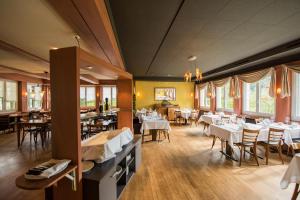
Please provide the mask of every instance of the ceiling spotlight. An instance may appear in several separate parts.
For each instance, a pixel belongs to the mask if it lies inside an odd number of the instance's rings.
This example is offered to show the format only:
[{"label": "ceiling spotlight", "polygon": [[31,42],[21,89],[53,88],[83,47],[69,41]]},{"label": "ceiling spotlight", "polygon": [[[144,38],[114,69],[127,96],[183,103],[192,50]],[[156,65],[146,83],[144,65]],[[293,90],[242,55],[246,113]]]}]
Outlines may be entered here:
[{"label": "ceiling spotlight", "polygon": [[188,61],[193,61],[197,59],[197,57],[195,56],[189,56],[188,59]]},{"label": "ceiling spotlight", "polygon": [[92,66],[88,66],[88,67],[86,68],[90,70],[94,68]]},{"label": "ceiling spotlight", "polygon": [[55,47],[50,48],[53,50],[57,50],[59,48]]}]

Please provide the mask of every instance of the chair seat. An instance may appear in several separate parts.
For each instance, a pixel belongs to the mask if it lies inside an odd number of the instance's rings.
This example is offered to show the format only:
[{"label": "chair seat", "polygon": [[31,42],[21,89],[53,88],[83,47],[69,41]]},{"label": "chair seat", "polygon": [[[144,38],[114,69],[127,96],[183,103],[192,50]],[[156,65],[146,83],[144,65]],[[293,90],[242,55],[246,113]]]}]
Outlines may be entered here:
[{"label": "chair seat", "polygon": [[274,145],[278,145],[278,142],[274,142],[270,141],[271,142],[265,141],[260,141],[264,144]]},{"label": "chair seat", "polygon": [[254,146],[255,143],[253,142],[238,142],[240,143],[235,143],[235,145],[240,146]]}]

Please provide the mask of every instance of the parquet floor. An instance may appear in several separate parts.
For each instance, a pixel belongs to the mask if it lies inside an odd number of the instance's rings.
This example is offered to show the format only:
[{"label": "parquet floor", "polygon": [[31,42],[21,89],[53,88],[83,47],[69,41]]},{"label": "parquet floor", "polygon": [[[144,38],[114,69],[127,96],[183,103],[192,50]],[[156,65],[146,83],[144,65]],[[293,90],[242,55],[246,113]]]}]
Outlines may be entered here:
[{"label": "parquet floor", "polygon": [[[259,160],[261,166],[257,167],[252,160],[242,163],[242,167],[238,167],[238,163],[227,159],[219,153],[220,146],[217,142],[213,150],[210,150],[212,139],[202,135],[200,128],[180,127],[173,127],[171,134],[171,143],[164,141],[160,143],[155,142],[151,142],[143,144],[142,153],[142,165],[121,196],[121,200],[198,200],[219,199],[238,200],[247,199],[251,200],[262,199],[279,200],[290,199],[294,187],[292,184],[289,189],[285,190],[280,189],[279,183],[290,159],[284,156],[286,164],[282,166],[276,154],[272,154],[269,166],[265,165],[263,160]],[[20,150],[17,149],[16,138],[16,134],[0,134],[0,200],[31,200],[35,199],[39,200],[43,199],[43,191],[27,191],[16,188],[14,181],[17,176],[24,172],[30,167],[49,159],[51,155],[50,144],[44,149],[31,145],[27,139]]]}]

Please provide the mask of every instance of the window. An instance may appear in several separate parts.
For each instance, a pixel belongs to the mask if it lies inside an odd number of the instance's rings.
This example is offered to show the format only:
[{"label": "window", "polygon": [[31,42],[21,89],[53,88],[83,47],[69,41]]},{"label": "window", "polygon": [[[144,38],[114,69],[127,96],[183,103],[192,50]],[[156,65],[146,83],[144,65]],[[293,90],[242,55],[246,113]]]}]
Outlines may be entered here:
[{"label": "window", "polygon": [[271,76],[266,76],[266,77],[257,82],[253,83],[243,83],[243,112],[248,113],[258,114],[265,115],[273,115],[275,112],[275,100],[274,98],[269,96],[269,90],[271,78]]},{"label": "window", "polygon": [[17,82],[13,81],[5,80],[0,80],[0,111],[16,111],[17,109]]},{"label": "window", "polygon": [[217,110],[233,111],[233,98],[229,96],[230,88],[230,81],[228,81],[225,85],[221,87],[217,87],[216,90],[216,104]]},{"label": "window", "polygon": [[117,105],[117,93],[116,86],[103,86],[103,97],[102,99],[105,104],[105,100],[106,98],[108,99],[108,103],[110,107],[116,107]]},{"label": "window", "polygon": [[96,105],[96,94],[95,87],[91,86],[81,86],[80,89],[80,106],[83,107],[95,107]]},{"label": "window", "polygon": [[28,109],[31,110],[38,110],[42,109],[43,95],[42,88],[43,87],[38,84],[36,84],[28,83],[27,86],[28,104]]},{"label": "window", "polygon": [[211,98],[207,97],[207,87],[204,87],[206,88],[200,90],[200,107],[205,108],[210,108],[210,99]]},{"label": "window", "polygon": [[300,121],[300,106],[299,102],[300,94],[300,74],[294,72],[293,75],[292,96],[292,120]]}]

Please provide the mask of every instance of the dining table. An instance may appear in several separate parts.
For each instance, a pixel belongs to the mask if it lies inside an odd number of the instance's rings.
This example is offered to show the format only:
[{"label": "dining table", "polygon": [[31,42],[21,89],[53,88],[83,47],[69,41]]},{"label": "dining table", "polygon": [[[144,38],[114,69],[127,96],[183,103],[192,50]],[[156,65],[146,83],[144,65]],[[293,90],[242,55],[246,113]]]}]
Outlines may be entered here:
[{"label": "dining table", "polygon": [[295,186],[293,194],[291,199],[294,200],[296,200],[298,195],[300,192],[299,188],[300,182],[300,153],[297,154],[296,153],[284,174],[280,183],[281,188],[284,189],[288,188],[288,187],[291,183],[295,183]]},{"label": "dining table", "polygon": [[152,141],[156,141],[157,139],[157,131],[161,130],[169,132],[171,131],[171,127],[169,121],[158,116],[154,117],[152,116],[144,116],[142,120],[142,124],[140,130],[141,134],[145,135],[145,131],[150,131],[150,135],[152,135]]},{"label": "dining table", "polygon": [[24,132],[23,133],[22,142],[21,139],[21,132],[24,131],[24,126],[25,127],[36,127],[40,128],[40,132],[41,136],[42,146],[44,146],[46,137],[46,130],[47,126],[51,123],[51,118],[42,118],[40,119],[33,119],[25,121],[22,121],[18,123],[17,134],[17,142],[18,148],[20,147],[24,139]]},{"label": "dining table", "polygon": [[268,141],[269,128],[275,128],[284,130],[283,142],[289,145],[293,143],[293,138],[299,138],[300,134],[300,125],[289,125],[281,123],[260,124],[242,123],[224,123],[220,124],[211,124],[207,132],[207,135],[213,135],[225,141],[225,151],[220,152],[232,160],[236,160],[232,155],[234,144],[242,141],[242,132],[244,128],[249,129],[256,130],[260,130],[258,137],[257,136],[257,141]]}]

